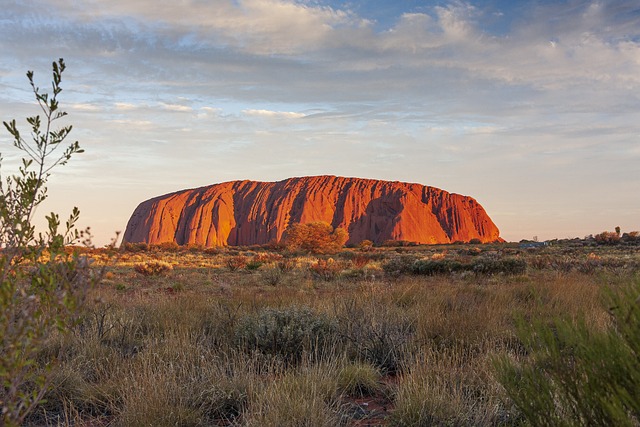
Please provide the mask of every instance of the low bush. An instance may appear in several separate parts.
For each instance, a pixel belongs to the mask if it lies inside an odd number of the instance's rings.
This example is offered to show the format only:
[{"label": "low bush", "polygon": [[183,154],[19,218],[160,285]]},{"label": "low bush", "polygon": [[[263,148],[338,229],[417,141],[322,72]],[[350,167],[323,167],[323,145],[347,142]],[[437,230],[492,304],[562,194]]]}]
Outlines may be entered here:
[{"label": "low bush", "polygon": [[455,260],[443,258],[439,259],[412,259],[410,255],[402,257],[397,257],[382,265],[385,272],[393,274],[409,273],[421,275],[445,275],[453,273],[466,271],[478,274],[523,274],[526,270],[527,262],[523,259],[512,257],[499,258],[483,257],[474,259],[473,262],[465,263]]},{"label": "low bush", "polygon": [[485,257],[476,259],[472,264],[471,269],[472,271],[479,274],[497,274],[501,273],[515,275],[525,273],[527,265],[524,259],[514,257],[496,258]]},{"label": "low bush", "polygon": [[436,260],[430,259],[432,260],[416,260],[411,266],[411,272],[415,274],[427,275],[450,274],[468,269],[468,267],[457,261],[444,259]]},{"label": "low bush", "polygon": [[289,272],[293,270],[296,266],[296,262],[294,259],[284,258],[284,259],[277,261],[276,260],[276,264],[277,268],[283,272]]},{"label": "low bush", "polygon": [[417,256],[413,255],[398,255],[400,256],[395,256],[390,259],[382,264],[382,268],[386,274],[393,276],[399,276],[397,275],[412,273],[413,271],[413,265],[416,260],[418,260]]},{"label": "low bush", "polygon": [[145,252],[149,250],[149,247],[147,243],[143,242],[129,243],[131,242],[125,242],[123,245],[123,249],[127,252],[131,252],[135,253],[140,252]]},{"label": "low bush", "polygon": [[331,341],[335,330],[335,323],[325,315],[316,313],[306,307],[293,307],[281,309],[266,308],[254,315],[247,315],[239,320],[235,332],[235,341],[237,345],[250,351],[256,350],[264,354],[279,357],[286,362],[299,362],[304,352],[322,352],[324,346]]},{"label": "low bush", "polygon": [[337,308],[338,334],[348,352],[354,359],[367,362],[375,366],[384,374],[395,374],[403,363],[414,336],[415,328],[413,320],[407,316],[405,311],[401,308],[391,306],[382,302],[374,301],[364,304],[352,299],[343,301]]},{"label": "low bush", "polygon": [[606,245],[614,245],[619,243],[621,239],[620,234],[616,232],[611,232],[605,231],[601,233],[594,236],[596,243]]},{"label": "low bush", "polygon": [[145,276],[158,276],[169,272],[173,270],[173,266],[169,263],[164,261],[158,260],[151,260],[143,263],[139,263],[134,265],[134,270],[139,273]]},{"label": "low bush", "polygon": [[250,271],[254,271],[260,269],[260,267],[264,264],[262,261],[256,260],[255,258],[248,262],[247,261],[245,268]]},{"label": "low bush", "polygon": [[319,259],[314,263],[309,266],[309,270],[315,278],[319,278],[326,281],[330,281],[338,277],[343,268],[342,264],[338,262],[331,258],[327,259]]},{"label": "low bush", "polygon": [[163,243],[149,245],[149,249],[153,251],[160,252],[178,252],[182,249],[181,248],[177,243],[172,241],[173,242],[161,242]]},{"label": "low bush", "polygon": [[271,286],[277,286],[281,282],[284,275],[283,271],[277,267],[271,267],[273,268],[268,268],[261,270],[261,276],[264,283]]},{"label": "low bush", "polygon": [[246,257],[242,255],[236,255],[227,259],[227,260],[226,264],[230,271],[234,271],[246,268],[248,261],[247,257]]}]

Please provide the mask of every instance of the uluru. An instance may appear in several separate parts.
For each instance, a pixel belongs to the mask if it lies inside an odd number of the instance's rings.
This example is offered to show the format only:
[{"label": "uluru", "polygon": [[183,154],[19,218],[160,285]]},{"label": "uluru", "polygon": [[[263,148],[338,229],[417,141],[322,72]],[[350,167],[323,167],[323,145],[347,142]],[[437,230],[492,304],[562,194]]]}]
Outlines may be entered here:
[{"label": "uluru", "polygon": [[144,201],[136,208],[128,222],[123,240],[130,243],[143,242],[150,244],[174,242],[180,245],[228,246],[265,244],[280,241],[291,224],[321,221],[346,230],[349,236],[346,244],[356,244],[364,240],[380,243],[391,240],[429,244],[467,242],[476,239],[484,243],[501,240],[498,229],[480,204],[471,197],[447,192],[437,188],[413,183],[330,176],[294,177],[276,182],[263,182],[244,180],[226,182],[198,188],[179,191]]}]

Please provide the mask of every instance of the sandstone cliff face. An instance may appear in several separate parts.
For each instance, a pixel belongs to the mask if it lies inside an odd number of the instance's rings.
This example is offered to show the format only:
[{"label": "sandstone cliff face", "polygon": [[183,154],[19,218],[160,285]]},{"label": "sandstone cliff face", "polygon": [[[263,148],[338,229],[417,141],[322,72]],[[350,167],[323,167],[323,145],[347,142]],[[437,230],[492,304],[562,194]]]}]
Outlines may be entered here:
[{"label": "sandstone cliff face", "polygon": [[235,181],[181,191],[147,200],[138,206],[129,221],[123,238],[125,242],[145,242],[151,244],[175,242],[181,245],[194,244],[213,246],[262,244],[280,240],[290,224],[323,221],[346,230],[349,235],[348,243],[357,243],[366,239],[379,243],[388,240],[401,240],[430,244],[478,239],[483,242],[499,240],[499,231],[480,204],[472,198],[417,184],[330,176],[315,176],[289,179],[277,182]]}]

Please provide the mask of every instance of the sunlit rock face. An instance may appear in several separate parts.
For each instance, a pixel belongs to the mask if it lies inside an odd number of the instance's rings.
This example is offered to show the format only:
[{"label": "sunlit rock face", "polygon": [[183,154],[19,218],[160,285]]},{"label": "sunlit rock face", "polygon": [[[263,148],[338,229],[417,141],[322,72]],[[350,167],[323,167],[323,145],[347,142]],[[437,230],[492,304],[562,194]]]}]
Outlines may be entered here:
[{"label": "sunlit rock face", "polygon": [[447,243],[477,239],[484,243],[500,240],[498,229],[480,204],[472,198],[417,184],[366,179],[325,176],[314,176],[288,179],[276,182],[234,181],[199,188],[180,191],[144,201],[136,208],[128,223],[124,236],[124,242],[145,242],[151,244],[174,242],[180,245],[226,246],[263,244],[280,241],[290,224],[322,221],[345,229],[349,236],[348,245],[368,240],[378,243],[390,240],[399,240],[424,244]]}]

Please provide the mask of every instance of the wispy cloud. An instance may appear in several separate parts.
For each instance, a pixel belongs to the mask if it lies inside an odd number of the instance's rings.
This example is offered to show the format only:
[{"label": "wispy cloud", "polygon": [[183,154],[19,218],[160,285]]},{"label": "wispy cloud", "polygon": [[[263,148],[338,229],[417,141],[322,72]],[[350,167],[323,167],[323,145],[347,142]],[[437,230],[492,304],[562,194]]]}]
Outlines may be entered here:
[{"label": "wispy cloud", "polygon": [[68,108],[73,110],[82,111],[98,111],[102,109],[98,106],[93,104],[83,103],[74,103],[76,104],[72,104],[68,105]]},{"label": "wispy cloud", "polygon": [[301,113],[291,112],[273,111],[261,109],[248,109],[242,111],[242,113],[249,116],[253,116],[271,118],[277,118],[296,119],[305,117],[305,114]]},{"label": "wispy cloud", "polygon": [[129,103],[116,102],[114,105],[115,109],[125,111],[130,111],[135,109],[138,107],[134,104]]},{"label": "wispy cloud", "polygon": [[163,109],[175,112],[191,112],[193,109],[191,107],[183,105],[178,104],[174,104],[160,103],[160,105]]}]

